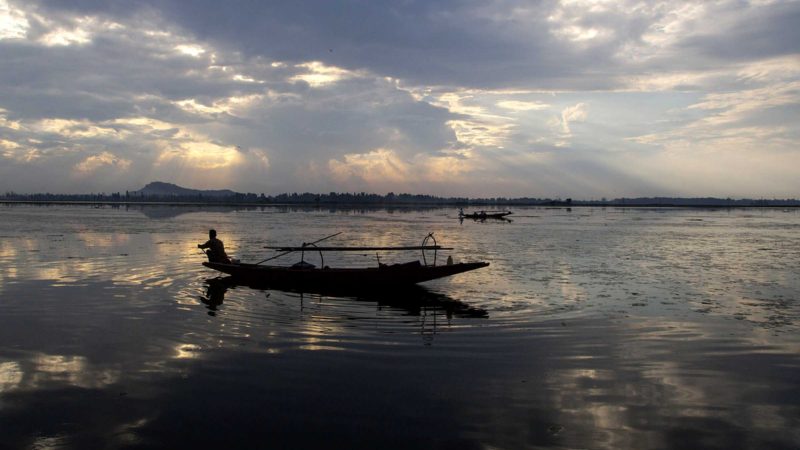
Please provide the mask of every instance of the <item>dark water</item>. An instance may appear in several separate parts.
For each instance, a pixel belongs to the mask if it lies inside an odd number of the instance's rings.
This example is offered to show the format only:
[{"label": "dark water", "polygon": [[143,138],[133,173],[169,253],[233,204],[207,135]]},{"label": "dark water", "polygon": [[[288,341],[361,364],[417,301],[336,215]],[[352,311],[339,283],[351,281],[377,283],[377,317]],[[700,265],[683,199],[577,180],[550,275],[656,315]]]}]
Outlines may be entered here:
[{"label": "dark water", "polygon": [[[458,222],[455,210],[312,210],[271,208],[244,210],[153,207],[143,209],[0,205],[0,448],[456,448],[460,449],[585,448],[799,448],[800,439],[800,210],[517,209],[511,222]],[[222,286],[205,281],[217,275],[199,265],[203,258],[196,246],[214,226],[230,251],[247,262],[269,257],[264,245],[297,244],[341,231],[335,245],[417,245],[432,231],[456,261],[487,260],[488,268],[429,283],[410,293],[346,297]],[[328,265],[375,265],[377,259],[373,254],[325,258]]]}]

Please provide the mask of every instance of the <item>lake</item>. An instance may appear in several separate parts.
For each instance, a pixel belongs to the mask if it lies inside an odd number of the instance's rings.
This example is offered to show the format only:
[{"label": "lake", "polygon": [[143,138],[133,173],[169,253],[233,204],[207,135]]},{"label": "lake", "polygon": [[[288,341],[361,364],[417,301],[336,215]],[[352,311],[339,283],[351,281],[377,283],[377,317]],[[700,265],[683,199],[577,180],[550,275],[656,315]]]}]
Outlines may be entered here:
[{"label": "lake", "polygon": [[[325,209],[290,207],[239,208],[174,206],[0,205],[0,448],[427,448],[464,449],[579,448],[800,448],[800,209],[515,208],[511,221],[458,221],[457,209]],[[218,274],[204,267],[198,244],[206,241],[208,228],[216,228],[230,255],[252,263],[275,254],[263,246],[297,245],[340,232],[328,245],[419,245],[428,233],[453,251],[440,251],[436,262],[489,261],[490,267],[423,284],[410,292],[379,292],[346,297],[225,285],[214,281]],[[418,253],[326,254],[325,265],[365,266],[421,259]],[[294,254],[277,261],[291,265],[299,259]]]}]

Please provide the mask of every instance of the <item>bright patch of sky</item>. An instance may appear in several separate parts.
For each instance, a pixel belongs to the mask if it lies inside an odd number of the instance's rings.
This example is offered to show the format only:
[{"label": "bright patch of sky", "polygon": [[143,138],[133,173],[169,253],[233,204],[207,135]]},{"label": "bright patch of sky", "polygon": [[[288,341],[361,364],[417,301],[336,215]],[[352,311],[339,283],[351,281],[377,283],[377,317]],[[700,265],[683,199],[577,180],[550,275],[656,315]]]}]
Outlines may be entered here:
[{"label": "bright patch of sky", "polygon": [[30,25],[25,16],[21,11],[13,7],[5,0],[0,0],[0,40],[5,39],[20,39],[25,37]]},{"label": "bright patch of sky", "polygon": [[0,0],[0,190],[24,192],[113,192],[138,189],[149,181],[167,181],[194,188],[227,188],[248,192],[340,191],[409,192],[464,196],[599,197],[666,195],[697,196],[800,197],[800,179],[793,169],[800,154],[800,30],[800,1],[689,1],[591,0],[471,2],[439,1],[386,4],[316,0],[280,2],[149,0],[132,5],[127,2]]}]

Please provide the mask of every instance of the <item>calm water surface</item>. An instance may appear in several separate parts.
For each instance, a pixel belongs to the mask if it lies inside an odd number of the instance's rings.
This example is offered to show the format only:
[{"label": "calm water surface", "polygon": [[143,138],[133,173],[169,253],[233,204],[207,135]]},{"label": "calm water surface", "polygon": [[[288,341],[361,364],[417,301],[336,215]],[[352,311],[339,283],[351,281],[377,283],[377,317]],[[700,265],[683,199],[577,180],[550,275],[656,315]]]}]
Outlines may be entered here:
[{"label": "calm water surface", "polygon": [[[228,209],[0,205],[0,448],[435,448],[481,449],[570,448],[799,448],[800,436],[800,210],[600,209],[517,208],[511,222],[458,222],[455,209],[398,210]],[[418,245],[429,232],[454,250],[438,254],[440,264],[449,253],[457,261],[487,260],[490,267],[427,284],[413,292],[344,297],[219,285],[196,246],[214,226],[232,254],[252,263],[272,255],[262,246],[303,243],[341,231],[335,245]],[[327,265],[376,265],[376,254],[326,256]],[[381,262],[406,262],[419,254],[380,254]]]}]

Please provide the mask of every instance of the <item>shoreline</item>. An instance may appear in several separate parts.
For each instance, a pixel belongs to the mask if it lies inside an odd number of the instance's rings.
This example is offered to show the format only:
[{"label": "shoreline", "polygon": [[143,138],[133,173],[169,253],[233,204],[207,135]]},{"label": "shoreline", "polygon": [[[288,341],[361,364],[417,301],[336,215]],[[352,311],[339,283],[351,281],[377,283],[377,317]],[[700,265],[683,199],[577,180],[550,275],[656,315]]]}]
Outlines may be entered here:
[{"label": "shoreline", "polygon": [[609,202],[605,203],[559,202],[537,203],[427,203],[392,202],[376,203],[326,202],[313,203],[307,202],[262,203],[248,202],[203,202],[181,201],[126,201],[92,200],[0,200],[0,204],[7,205],[23,204],[32,205],[73,205],[138,206],[222,207],[303,207],[320,208],[324,207],[363,208],[400,208],[405,207],[422,208],[446,208],[451,207],[458,208],[469,207],[477,209],[484,207],[501,207],[507,210],[517,207],[564,208],[669,208],[711,209],[739,209],[788,208],[795,209],[800,208],[800,204],[719,204],[715,203],[705,204],[659,203],[633,203]]}]

